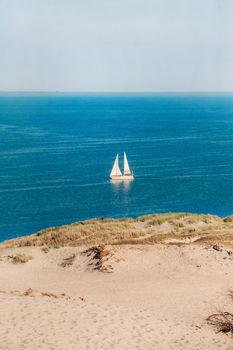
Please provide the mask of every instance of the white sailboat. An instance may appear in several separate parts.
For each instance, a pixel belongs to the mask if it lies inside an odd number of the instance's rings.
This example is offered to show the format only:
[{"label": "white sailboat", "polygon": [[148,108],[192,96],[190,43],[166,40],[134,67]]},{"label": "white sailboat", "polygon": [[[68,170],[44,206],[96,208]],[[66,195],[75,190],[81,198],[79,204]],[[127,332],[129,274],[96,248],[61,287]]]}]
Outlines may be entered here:
[{"label": "white sailboat", "polygon": [[134,179],[134,175],[132,171],[130,169],[127,158],[125,151],[124,154],[124,173],[123,175],[119,167],[119,157],[117,153],[116,157],[112,170],[110,174],[110,178],[113,180],[132,180]]}]

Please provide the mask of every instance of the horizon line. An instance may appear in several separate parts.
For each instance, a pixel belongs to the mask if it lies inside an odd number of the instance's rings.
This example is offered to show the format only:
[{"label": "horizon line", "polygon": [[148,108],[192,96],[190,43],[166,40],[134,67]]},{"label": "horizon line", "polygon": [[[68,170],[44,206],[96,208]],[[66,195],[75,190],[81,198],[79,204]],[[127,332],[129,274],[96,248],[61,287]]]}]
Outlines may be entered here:
[{"label": "horizon line", "polygon": [[66,91],[62,90],[0,90],[0,93],[62,93],[67,94],[65,93],[88,94],[167,94],[172,94],[181,93],[185,94],[185,93],[189,94],[200,93],[198,94],[204,93],[202,94],[221,93],[233,93],[233,89],[232,91],[202,91],[203,90],[197,91],[199,90],[191,91],[181,91],[183,90],[175,91],[162,91],[164,90],[158,91],[119,91],[89,91],[69,90]]}]

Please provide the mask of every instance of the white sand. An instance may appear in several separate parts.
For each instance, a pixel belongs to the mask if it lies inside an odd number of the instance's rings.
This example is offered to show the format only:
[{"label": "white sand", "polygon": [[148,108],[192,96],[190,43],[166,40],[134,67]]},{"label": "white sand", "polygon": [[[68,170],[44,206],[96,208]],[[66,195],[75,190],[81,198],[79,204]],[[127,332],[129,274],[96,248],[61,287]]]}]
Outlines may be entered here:
[{"label": "white sand", "polygon": [[[227,293],[233,286],[233,258],[227,254],[226,250],[220,252],[203,247],[190,245],[181,247],[160,245],[148,246],[135,246],[110,247],[116,254],[106,263],[112,265],[113,273],[104,273],[92,270],[89,257],[79,254],[85,248],[69,248],[51,249],[47,255],[38,248],[20,248],[0,250],[0,254],[3,258],[0,262],[0,305],[1,309],[0,326],[0,350],[32,350],[41,349],[46,350],[93,349],[156,349],[160,350],[181,349],[189,350],[210,349],[233,349],[233,337],[218,333],[206,323],[206,316],[219,311],[233,311],[233,302]],[[15,265],[3,257],[21,252],[33,255],[34,259],[24,264]],[[18,290],[22,293],[29,288],[42,292],[58,294],[65,293],[65,297],[54,298],[40,295],[38,291],[34,297],[12,295],[12,290]],[[72,266],[64,268],[60,266],[62,260],[76,252],[76,258]],[[84,302],[78,297],[84,297]]]}]

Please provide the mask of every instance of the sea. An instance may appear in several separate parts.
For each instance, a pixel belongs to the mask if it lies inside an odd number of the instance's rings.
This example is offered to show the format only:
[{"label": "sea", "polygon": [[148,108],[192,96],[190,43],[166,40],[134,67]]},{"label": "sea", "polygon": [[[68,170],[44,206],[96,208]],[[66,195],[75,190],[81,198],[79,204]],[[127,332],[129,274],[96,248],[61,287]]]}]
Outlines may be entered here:
[{"label": "sea", "polygon": [[[96,217],[135,217],[149,213],[183,212],[206,213],[226,216],[233,213],[233,94],[201,93],[183,93],[123,94],[119,93],[95,94],[65,93],[0,93],[0,241],[38,231],[47,227],[61,225]],[[135,175],[134,181],[113,183],[108,179],[117,152],[122,166],[124,150],[127,154],[129,163]]]}]

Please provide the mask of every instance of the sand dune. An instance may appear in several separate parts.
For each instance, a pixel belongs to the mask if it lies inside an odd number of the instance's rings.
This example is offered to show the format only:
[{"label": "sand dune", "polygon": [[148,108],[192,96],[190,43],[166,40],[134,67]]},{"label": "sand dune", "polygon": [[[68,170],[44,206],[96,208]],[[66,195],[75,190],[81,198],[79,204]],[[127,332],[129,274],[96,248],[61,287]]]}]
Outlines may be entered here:
[{"label": "sand dune", "polygon": [[[100,252],[94,249],[88,251],[86,247],[71,247],[51,248],[47,250],[36,247],[7,248],[0,250],[0,295],[1,307],[0,330],[0,349],[18,350],[51,349],[57,350],[78,349],[192,349],[233,349],[233,340],[230,336],[220,333],[207,324],[206,319],[210,314],[222,310],[232,311],[232,301],[228,293],[232,287],[233,259],[229,249],[215,250],[212,246],[196,245],[138,245],[105,246]],[[20,253],[33,258],[25,262],[14,263],[8,256],[15,256]]]},{"label": "sand dune", "polygon": [[135,219],[130,218],[122,219],[111,219],[105,218],[88,220],[58,227],[51,227],[43,230],[31,235],[18,238],[0,244],[0,248],[5,247],[44,246],[51,247],[76,246],[111,245],[134,244],[177,243],[190,243],[201,244],[205,243],[212,244],[221,244],[229,247],[233,247],[233,217],[231,216],[225,218],[221,218],[217,216],[186,213],[168,213],[166,214],[156,214],[141,216]]}]

